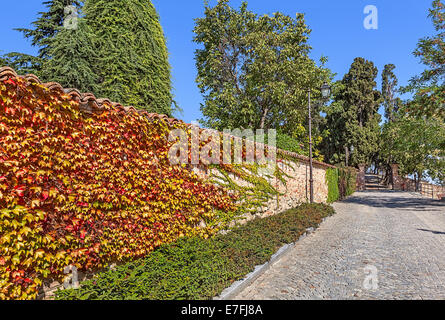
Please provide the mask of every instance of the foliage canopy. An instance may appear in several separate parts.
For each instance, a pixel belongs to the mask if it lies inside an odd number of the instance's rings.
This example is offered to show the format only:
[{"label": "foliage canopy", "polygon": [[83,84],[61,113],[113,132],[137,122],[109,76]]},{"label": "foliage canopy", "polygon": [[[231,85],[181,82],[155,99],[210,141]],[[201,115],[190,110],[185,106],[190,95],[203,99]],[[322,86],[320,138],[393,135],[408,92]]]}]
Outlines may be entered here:
[{"label": "foliage canopy", "polygon": [[205,6],[205,16],[196,20],[194,41],[203,46],[196,51],[197,83],[204,96],[204,105],[200,106],[204,117],[200,122],[205,126],[220,130],[239,128],[275,129],[280,128],[283,133],[293,136],[296,124],[303,124],[307,122],[308,89],[312,87],[314,97],[319,96],[319,89],[323,82],[330,80],[330,72],[323,67],[319,67],[308,56],[311,49],[308,41],[311,30],[306,25],[303,14],[299,14],[294,18],[280,13],[260,16],[248,10],[247,3],[243,2],[238,11],[228,6],[228,0],[219,0],[215,7]]}]

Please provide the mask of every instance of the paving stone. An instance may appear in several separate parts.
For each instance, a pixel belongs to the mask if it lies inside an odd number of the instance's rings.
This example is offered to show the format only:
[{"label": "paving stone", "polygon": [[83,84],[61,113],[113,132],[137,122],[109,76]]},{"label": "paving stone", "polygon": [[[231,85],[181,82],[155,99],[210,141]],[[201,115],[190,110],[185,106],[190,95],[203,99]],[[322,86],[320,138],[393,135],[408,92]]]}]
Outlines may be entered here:
[{"label": "paving stone", "polygon": [[[345,201],[334,204],[337,214],[325,220],[317,230],[300,241],[285,255],[273,264],[270,269],[233,299],[248,300],[256,300],[329,299],[333,300],[346,299],[445,299],[445,203],[434,201],[414,193],[405,193],[388,191],[358,192]],[[364,286],[371,271],[376,272],[375,282],[367,282],[378,284],[375,290]]]}]

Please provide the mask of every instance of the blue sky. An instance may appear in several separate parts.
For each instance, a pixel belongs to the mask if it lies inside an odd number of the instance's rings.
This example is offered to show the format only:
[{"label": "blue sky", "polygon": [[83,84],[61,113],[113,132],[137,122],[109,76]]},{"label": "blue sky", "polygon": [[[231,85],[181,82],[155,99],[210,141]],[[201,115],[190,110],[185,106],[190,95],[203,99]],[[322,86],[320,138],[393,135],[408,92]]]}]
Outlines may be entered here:
[{"label": "blue sky", "polygon": [[[385,64],[392,63],[396,65],[396,73],[402,86],[406,84],[411,77],[423,71],[423,66],[419,64],[419,60],[412,55],[418,41],[421,37],[434,34],[433,26],[427,16],[432,0],[277,0],[249,0],[249,9],[259,14],[271,14],[277,11],[293,16],[298,12],[305,13],[307,24],[312,30],[309,42],[313,48],[310,56],[317,61],[323,54],[329,58],[328,66],[340,80],[348,70],[355,57],[363,57],[374,62],[381,73]],[[152,0],[159,13],[166,37],[170,54],[175,99],[184,111],[176,116],[189,123],[201,117],[200,108],[202,98],[195,82],[196,73],[194,54],[197,45],[192,42],[193,37],[194,19],[203,16],[204,0]],[[24,1],[2,1],[2,18],[0,22],[0,54],[16,51],[34,54],[36,51],[20,33],[11,29],[21,27],[29,27],[31,22],[35,20],[38,12],[44,9],[41,0],[28,0]],[[362,24],[366,16],[363,12],[366,5],[375,5],[378,10],[378,30],[366,30]],[[242,0],[232,0],[230,4],[238,9]],[[377,82],[380,88],[380,72]],[[211,0],[210,4],[215,4],[217,0]]]}]

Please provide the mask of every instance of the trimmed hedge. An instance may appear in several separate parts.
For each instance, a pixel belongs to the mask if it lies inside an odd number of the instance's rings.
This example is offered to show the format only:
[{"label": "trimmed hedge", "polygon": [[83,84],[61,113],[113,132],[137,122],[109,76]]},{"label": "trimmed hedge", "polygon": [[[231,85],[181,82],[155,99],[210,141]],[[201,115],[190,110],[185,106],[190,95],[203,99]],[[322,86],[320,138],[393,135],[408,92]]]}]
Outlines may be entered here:
[{"label": "trimmed hedge", "polygon": [[326,171],[326,179],[328,186],[328,197],[327,201],[328,203],[332,203],[340,199],[339,182],[339,169],[328,168]]},{"label": "trimmed hedge", "polygon": [[332,203],[336,201],[344,199],[349,196],[353,194],[356,190],[356,184],[357,174],[354,168],[347,167],[349,168],[339,167],[341,168],[330,168],[326,170],[326,181],[328,185],[328,197],[327,202]]},{"label": "trimmed hedge", "polygon": [[219,294],[224,289],[253,270],[255,266],[266,263],[276,251],[285,244],[294,242],[310,227],[316,227],[321,223],[322,219],[335,213],[332,207],[321,204],[304,204],[299,207],[280,214],[262,219],[256,219],[236,228],[227,234],[205,239],[195,237],[191,238],[182,238],[174,243],[162,246],[146,258],[117,267],[113,270],[98,274],[91,280],[83,282],[80,289],[59,290],[56,294],[56,299],[61,300],[118,300],[126,299],[137,300],[143,299],[158,300],[175,300],[190,299],[197,300],[210,299]]}]

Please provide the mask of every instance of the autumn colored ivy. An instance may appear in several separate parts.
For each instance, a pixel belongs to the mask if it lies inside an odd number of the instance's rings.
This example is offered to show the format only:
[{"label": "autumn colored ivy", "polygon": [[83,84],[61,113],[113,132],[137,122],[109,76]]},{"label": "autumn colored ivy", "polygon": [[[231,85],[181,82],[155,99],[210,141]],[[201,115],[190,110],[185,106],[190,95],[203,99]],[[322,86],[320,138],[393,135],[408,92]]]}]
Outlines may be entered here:
[{"label": "autumn colored ivy", "polygon": [[218,231],[218,220],[227,221],[227,214],[237,211],[236,196],[226,189],[203,181],[183,165],[171,166],[168,160],[168,151],[171,145],[168,141],[168,133],[172,126],[166,120],[150,118],[135,112],[125,113],[105,102],[103,111],[85,115],[75,99],[59,90],[50,90],[38,83],[29,83],[19,76],[0,82],[0,299],[31,299],[36,297],[45,279],[63,281],[65,267],[72,264],[82,271],[96,271],[112,263],[143,257],[160,245],[174,241],[183,236],[209,237]]}]

